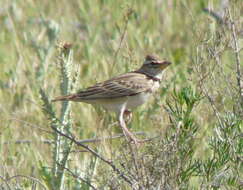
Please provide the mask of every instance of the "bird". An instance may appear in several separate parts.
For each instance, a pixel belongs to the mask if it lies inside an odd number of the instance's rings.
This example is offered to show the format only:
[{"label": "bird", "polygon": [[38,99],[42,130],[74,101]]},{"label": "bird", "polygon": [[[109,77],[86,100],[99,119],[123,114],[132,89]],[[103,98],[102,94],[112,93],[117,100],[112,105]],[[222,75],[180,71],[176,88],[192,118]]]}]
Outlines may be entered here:
[{"label": "bird", "polygon": [[143,142],[142,140],[137,139],[133,133],[127,128],[125,120],[126,115],[131,114],[131,110],[145,103],[154,92],[158,90],[162,81],[162,77],[166,68],[172,63],[166,60],[160,60],[157,56],[153,55],[147,55],[142,65],[139,69],[123,74],[121,74],[112,78],[96,84],[78,92],[62,96],[59,96],[53,99],[52,102],[61,101],[66,101],[83,102],[85,103],[99,105],[105,108],[106,110],[115,112],[118,118],[119,125],[122,129],[123,133],[127,140],[131,141],[136,144]]}]

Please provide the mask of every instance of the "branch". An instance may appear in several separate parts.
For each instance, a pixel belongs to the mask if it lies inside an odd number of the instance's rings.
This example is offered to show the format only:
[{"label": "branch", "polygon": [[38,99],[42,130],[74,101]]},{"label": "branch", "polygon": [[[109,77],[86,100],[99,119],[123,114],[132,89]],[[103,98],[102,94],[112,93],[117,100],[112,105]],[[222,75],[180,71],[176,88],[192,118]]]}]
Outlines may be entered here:
[{"label": "branch", "polygon": [[62,136],[70,140],[78,146],[80,146],[91,153],[98,158],[107,164],[120,176],[128,183],[131,185],[133,185],[133,182],[131,181],[130,180],[127,176],[125,176],[123,172],[118,169],[113,163],[114,162],[110,161],[103,157],[91,148],[89,146],[85,145],[82,143],[81,143],[73,137],[65,134],[60,131],[53,126],[51,126],[52,129],[61,136]]}]

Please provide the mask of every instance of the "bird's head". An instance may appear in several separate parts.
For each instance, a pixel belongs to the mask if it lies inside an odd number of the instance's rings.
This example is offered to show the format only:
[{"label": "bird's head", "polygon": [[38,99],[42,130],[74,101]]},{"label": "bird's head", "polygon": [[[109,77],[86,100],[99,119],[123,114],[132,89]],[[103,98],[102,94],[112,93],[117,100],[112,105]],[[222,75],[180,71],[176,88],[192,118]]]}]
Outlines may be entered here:
[{"label": "bird's head", "polygon": [[145,58],[145,60],[142,66],[139,70],[139,71],[152,76],[156,77],[161,78],[162,74],[166,67],[167,68],[171,63],[171,62],[163,60],[158,59],[156,56],[152,55],[147,55]]}]

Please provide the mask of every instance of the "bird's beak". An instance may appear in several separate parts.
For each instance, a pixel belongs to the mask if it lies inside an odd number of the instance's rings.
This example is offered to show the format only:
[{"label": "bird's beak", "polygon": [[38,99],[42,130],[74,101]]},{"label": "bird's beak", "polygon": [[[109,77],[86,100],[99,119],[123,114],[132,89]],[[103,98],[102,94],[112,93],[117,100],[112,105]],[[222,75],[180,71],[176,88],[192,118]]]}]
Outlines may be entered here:
[{"label": "bird's beak", "polygon": [[172,63],[168,61],[162,61],[157,63],[160,65],[160,69],[163,70],[164,69]]}]

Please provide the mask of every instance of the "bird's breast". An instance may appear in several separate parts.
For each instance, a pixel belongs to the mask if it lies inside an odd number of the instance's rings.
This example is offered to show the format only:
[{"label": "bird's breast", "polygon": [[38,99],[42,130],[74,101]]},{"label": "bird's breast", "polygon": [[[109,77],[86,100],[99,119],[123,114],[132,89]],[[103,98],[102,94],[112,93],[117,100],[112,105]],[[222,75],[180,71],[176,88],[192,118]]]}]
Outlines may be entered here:
[{"label": "bird's breast", "polygon": [[149,90],[146,91],[133,96],[131,96],[128,98],[127,105],[127,109],[132,109],[138,106],[143,104],[147,101],[148,101],[151,95],[160,87],[160,83],[156,81],[155,81]]},{"label": "bird's breast", "polygon": [[151,91],[152,93],[159,89],[160,85],[160,82],[156,81],[153,83],[153,85],[151,89]]},{"label": "bird's breast", "polygon": [[127,103],[127,109],[132,109],[138,106],[144,104],[147,100],[148,102],[149,97],[151,96],[151,92],[150,92],[146,91],[148,92],[143,92],[136,95],[132,96],[129,97]]}]

